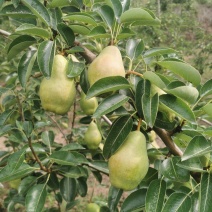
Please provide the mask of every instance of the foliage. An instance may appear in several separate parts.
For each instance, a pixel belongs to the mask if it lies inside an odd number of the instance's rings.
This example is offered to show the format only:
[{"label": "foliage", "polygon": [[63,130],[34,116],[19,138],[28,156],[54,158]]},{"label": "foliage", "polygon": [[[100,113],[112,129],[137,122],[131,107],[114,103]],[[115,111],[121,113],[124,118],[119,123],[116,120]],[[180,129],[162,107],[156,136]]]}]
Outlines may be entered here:
[{"label": "foliage", "polygon": [[[160,21],[150,10],[142,8],[131,8],[129,0],[90,1],[86,0],[82,1],[54,0],[50,1],[28,0],[15,0],[11,1],[0,1],[1,8],[0,15],[10,25],[9,29],[6,25],[4,30],[11,30],[12,34],[0,44],[5,47],[7,60],[3,59],[3,64],[1,68],[1,84],[0,93],[1,97],[0,134],[5,140],[6,149],[0,151],[0,183],[22,179],[16,189],[11,189],[3,202],[8,211],[15,211],[17,205],[23,205],[27,211],[67,211],[80,204],[79,197],[85,197],[88,191],[88,177],[92,173],[101,184],[102,175],[108,176],[109,172],[107,162],[109,157],[115,153],[132,130],[139,130],[146,136],[148,145],[148,155],[151,166],[147,174],[135,190],[128,193],[123,203],[119,202],[124,191],[111,186],[108,193],[108,201],[100,204],[102,211],[164,211],[197,211],[205,212],[210,211],[212,197],[211,188],[212,183],[211,168],[211,144],[212,128],[204,123],[210,123],[212,116],[211,112],[212,78],[204,83],[198,70],[178,57],[176,45],[172,48],[162,47],[147,48],[145,41],[136,33],[136,29],[141,26],[149,29],[160,26]],[[45,111],[41,106],[39,94],[39,88],[41,81],[44,77],[49,78],[51,74],[52,62],[56,54],[63,54],[68,60],[67,76],[75,80],[76,87],[79,92],[84,91],[88,98],[97,97],[99,104],[93,116],[85,116],[77,107],[77,100],[69,113],[61,116]],[[126,77],[108,77],[99,80],[90,87],[87,80],[87,68],[97,54],[109,44],[116,45],[121,51],[126,71]],[[104,139],[97,150],[90,150],[83,142],[82,133],[91,121],[95,121]],[[149,133],[154,130],[167,147],[164,148],[156,147],[148,139]],[[47,208],[46,203],[47,198],[50,194],[55,196],[58,208]],[[62,132],[64,143],[58,143],[57,128]],[[70,134],[66,133],[63,128],[69,120],[71,124]],[[75,62],[72,58],[73,53],[80,62]],[[13,68],[8,68],[8,60],[13,64]],[[161,34],[165,33],[162,28]]]}]

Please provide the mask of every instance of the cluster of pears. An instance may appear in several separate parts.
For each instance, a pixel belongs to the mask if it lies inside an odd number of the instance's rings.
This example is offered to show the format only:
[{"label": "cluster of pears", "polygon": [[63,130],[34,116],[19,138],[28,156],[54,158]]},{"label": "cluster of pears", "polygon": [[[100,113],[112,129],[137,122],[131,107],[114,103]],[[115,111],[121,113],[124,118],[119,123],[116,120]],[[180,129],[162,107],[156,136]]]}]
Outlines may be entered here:
[{"label": "cluster of pears", "polygon": [[129,133],[129,134],[122,145],[120,147],[109,159],[108,163],[109,169],[109,178],[111,183],[114,187],[128,191],[136,188],[147,173],[149,166],[149,162],[147,154],[146,139],[144,135],[144,134],[139,131],[133,131]]},{"label": "cluster of pears", "polygon": [[71,106],[73,105],[76,93],[75,83],[73,78],[68,78],[66,74],[66,73],[68,62],[64,56],[57,54],[54,58],[52,71],[51,76],[49,79],[44,78],[41,83],[39,93],[41,101],[41,104],[44,109],[45,110],[56,113],[56,114],[63,115],[67,113],[70,109]]}]

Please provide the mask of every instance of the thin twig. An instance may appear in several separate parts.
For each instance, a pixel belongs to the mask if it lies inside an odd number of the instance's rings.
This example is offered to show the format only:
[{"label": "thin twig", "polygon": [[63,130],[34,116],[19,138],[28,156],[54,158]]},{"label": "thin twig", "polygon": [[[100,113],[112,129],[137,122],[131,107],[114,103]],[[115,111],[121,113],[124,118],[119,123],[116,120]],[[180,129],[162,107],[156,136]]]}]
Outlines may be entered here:
[{"label": "thin twig", "polygon": [[143,77],[143,74],[133,71],[127,71],[126,74],[127,75],[133,74],[138,76]]},{"label": "thin twig", "polygon": [[103,115],[102,117],[104,120],[108,125],[112,125],[112,123],[108,118],[106,115]]}]

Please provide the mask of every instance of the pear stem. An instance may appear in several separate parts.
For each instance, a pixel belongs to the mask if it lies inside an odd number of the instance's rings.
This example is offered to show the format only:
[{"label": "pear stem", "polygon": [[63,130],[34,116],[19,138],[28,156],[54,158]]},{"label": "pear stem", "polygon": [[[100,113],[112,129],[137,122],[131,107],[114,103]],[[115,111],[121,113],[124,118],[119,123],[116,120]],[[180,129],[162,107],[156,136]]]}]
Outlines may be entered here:
[{"label": "pear stem", "polygon": [[127,75],[133,74],[139,76],[143,78],[143,74],[133,71],[127,71],[126,74]]},{"label": "pear stem", "polygon": [[142,123],[142,119],[140,117],[138,123],[137,127],[137,131],[140,131],[141,123]]}]

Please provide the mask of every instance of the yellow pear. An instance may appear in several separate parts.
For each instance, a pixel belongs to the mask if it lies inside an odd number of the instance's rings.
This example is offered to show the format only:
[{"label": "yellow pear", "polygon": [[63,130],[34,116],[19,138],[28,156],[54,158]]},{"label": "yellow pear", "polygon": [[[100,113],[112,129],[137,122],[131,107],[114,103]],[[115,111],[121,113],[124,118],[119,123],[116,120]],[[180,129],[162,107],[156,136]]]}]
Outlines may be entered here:
[{"label": "yellow pear", "polygon": [[82,91],[81,93],[80,106],[83,112],[87,115],[93,115],[93,114],[96,110],[96,109],[98,106],[98,102],[96,97],[90,98],[91,99],[86,99],[86,96],[84,92]]},{"label": "yellow pear", "polygon": [[66,73],[66,67],[68,62],[67,62],[66,58],[61,55],[56,55],[54,59],[52,71],[50,79],[47,79],[45,77],[42,81],[40,85],[40,90],[39,92],[42,106],[45,110],[53,112],[57,114],[63,115],[68,112],[74,101],[76,93],[75,82],[74,84],[74,79],[71,79],[67,78]]},{"label": "yellow pear", "polygon": [[149,166],[149,162],[147,154],[146,141],[146,139],[144,135],[139,131],[132,131],[134,132],[130,132],[123,144],[120,147],[109,159],[108,163],[109,169],[109,177],[111,184],[112,185],[117,188],[125,190],[132,190],[136,188],[147,173]]},{"label": "yellow pear", "polygon": [[109,46],[105,48],[101,51],[101,52],[94,60],[90,65],[88,69],[88,80],[91,86],[97,81],[100,79],[107,77],[114,76],[120,76],[125,77],[125,71],[123,63],[121,54],[119,50],[116,46]]},{"label": "yellow pear", "polygon": [[100,206],[95,203],[88,203],[86,207],[86,212],[100,212]]},{"label": "yellow pear", "polygon": [[102,137],[97,125],[96,124],[93,120],[89,125],[87,131],[85,132],[84,141],[88,148],[91,149],[97,149],[102,140]]}]

